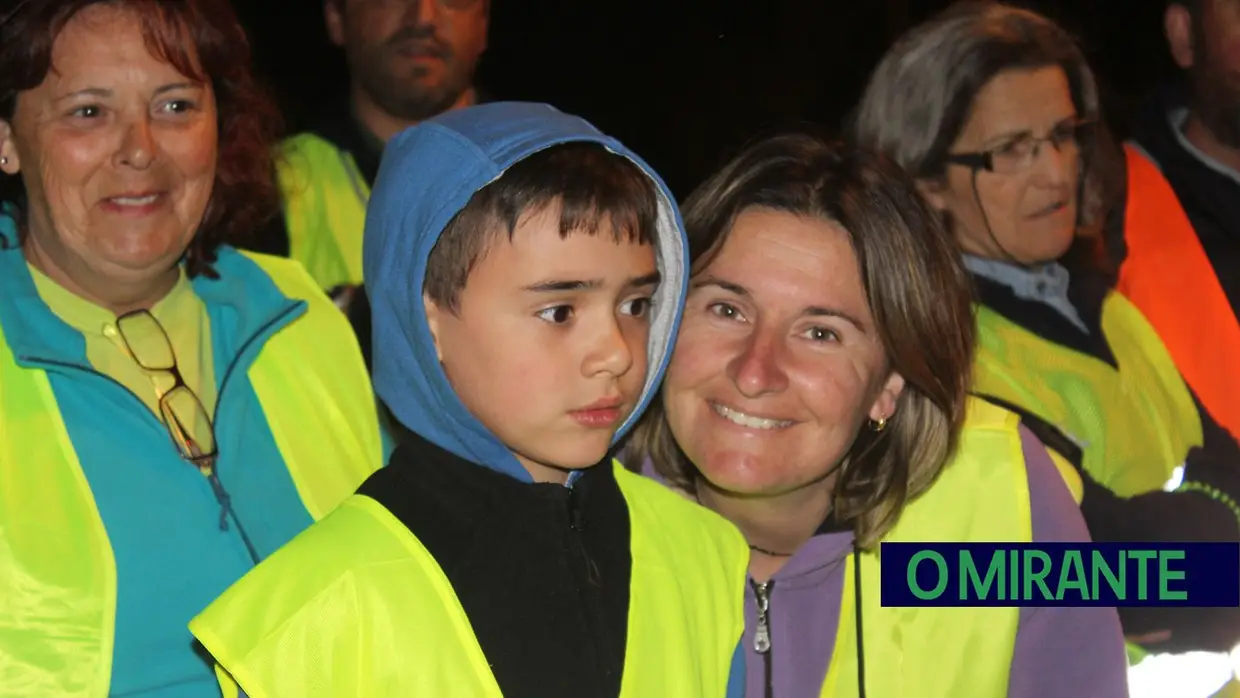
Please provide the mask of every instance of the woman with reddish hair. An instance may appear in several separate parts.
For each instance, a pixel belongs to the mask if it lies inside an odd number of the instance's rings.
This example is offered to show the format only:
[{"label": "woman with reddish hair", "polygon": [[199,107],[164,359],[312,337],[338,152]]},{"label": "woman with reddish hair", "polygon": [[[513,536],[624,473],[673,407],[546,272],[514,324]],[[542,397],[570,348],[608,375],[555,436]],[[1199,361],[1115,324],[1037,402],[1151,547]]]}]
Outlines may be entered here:
[{"label": "woman with reddish hair", "polygon": [[298,264],[240,252],[227,244],[262,223],[278,207],[271,156],[277,121],[273,108],[249,74],[249,45],[226,0],[23,0],[0,19],[0,681],[5,696],[218,696],[217,682],[186,627],[189,619],[253,566],[350,494],[382,461],[380,433],[367,373],[347,322]]}]

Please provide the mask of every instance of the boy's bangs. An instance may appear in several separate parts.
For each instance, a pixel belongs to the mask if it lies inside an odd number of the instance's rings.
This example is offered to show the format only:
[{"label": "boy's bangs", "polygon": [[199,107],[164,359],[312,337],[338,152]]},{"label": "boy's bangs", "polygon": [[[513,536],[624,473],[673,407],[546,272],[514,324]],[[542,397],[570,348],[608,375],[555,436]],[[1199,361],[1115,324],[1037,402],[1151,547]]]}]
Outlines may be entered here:
[{"label": "boy's bangs", "polygon": [[636,242],[642,244],[654,244],[657,235],[658,199],[655,183],[637,164],[597,143],[567,143],[533,155],[512,167],[501,179],[489,186],[508,190],[500,194],[496,212],[512,236],[521,216],[552,206],[559,207],[561,237],[572,233],[598,234],[606,226],[617,242]]},{"label": "boy's bangs", "polygon": [[648,202],[630,199],[601,196],[580,200],[563,199],[560,203],[560,233],[563,238],[574,233],[597,235],[607,226],[613,240],[618,243],[654,244],[656,240],[657,206],[652,191]]}]

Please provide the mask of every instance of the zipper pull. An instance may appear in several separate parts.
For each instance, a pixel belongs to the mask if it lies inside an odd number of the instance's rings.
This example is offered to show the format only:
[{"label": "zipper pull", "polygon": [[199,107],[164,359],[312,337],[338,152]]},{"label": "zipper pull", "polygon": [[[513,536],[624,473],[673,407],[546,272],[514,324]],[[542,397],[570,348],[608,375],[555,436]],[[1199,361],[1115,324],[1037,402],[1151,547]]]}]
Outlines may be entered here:
[{"label": "zipper pull", "polygon": [[228,517],[230,509],[230,496],[224,488],[213,469],[211,472],[207,474],[207,478],[221,507],[220,512],[219,527],[221,531],[228,531]]},{"label": "zipper pull", "polygon": [[575,532],[581,533],[584,529],[584,509],[578,495],[578,489],[574,487],[570,487],[567,499],[567,505],[570,529]]},{"label": "zipper pull", "polygon": [[769,593],[773,582],[768,582],[754,585],[758,611],[758,621],[754,641],[754,650],[762,655],[770,651],[771,645],[769,626]]}]

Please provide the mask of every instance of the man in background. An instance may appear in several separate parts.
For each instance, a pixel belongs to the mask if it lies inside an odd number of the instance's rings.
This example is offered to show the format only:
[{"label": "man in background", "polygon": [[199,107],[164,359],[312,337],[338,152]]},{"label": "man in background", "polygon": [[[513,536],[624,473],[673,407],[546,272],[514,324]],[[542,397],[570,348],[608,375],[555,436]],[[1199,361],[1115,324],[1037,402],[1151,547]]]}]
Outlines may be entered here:
[{"label": "man in background", "polygon": [[311,127],[285,141],[276,167],[284,197],[283,213],[253,245],[256,250],[298,259],[340,306],[349,311],[369,362],[369,318],[360,287],[362,283],[362,242],[366,206],[385,142],[399,131],[448,110],[472,105],[479,99],[473,83],[476,66],[487,45],[489,0],[325,0],[324,13],[329,39],[344,50],[351,79],[347,93],[328,103]]},{"label": "man in background", "polygon": [[1164,29],[1173,59],[1184,70],[1184,77],[1158,91],[1134,121],[1133,140],[1125,145],[1127,197],[1106,235],[1111,255],[1118,265],[1117,288],[1137,306],[1156,329],[1191,388],[1213,417],[1234,435],[1240,436],[1240,247],[1240,0],[1171,0],[1164,13]]},{"label": "man in background", "polygon": [[1185,79],[1162,90],[1147,106],[1134,122],[1133,137],[1138,148],[1156,165],[1173,188],[1234,311],[1240,311],[1240,0],[1173,0],[1164,14],[1164,28],[1173,60],[1185,71]]}]

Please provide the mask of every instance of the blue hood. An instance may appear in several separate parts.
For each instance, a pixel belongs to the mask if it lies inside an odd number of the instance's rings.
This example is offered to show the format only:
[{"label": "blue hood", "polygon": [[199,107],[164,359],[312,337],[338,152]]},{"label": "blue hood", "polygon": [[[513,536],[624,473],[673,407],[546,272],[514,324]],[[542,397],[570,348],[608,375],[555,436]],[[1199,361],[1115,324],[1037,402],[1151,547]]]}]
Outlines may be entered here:
[{"label": "blue hood", "polygon": [[507,447],[466,409],[449,383],[437,357],[422,301],[427,259],[445,227],[479,189],[498,178],[509,166],[549,146],[576,141],[596,142],[636,163],[655,183],[659,196],[657,261],[662,278],[652,310],[648,371],[644,391],[633,413],[617,432],[616,441],[627,433],[656,392],[671,352],[683,308],[688,276],[687,242],[675,200],[660,177],[638,156],[585,121],[543,104],[500,102],[452,111],[396,135],[387,145],[368,206],[364,240],[364,279],[372,306],[375,387],[378,394],[399,422],[437,445],[461,457],[527,482],[532,479]]}]

